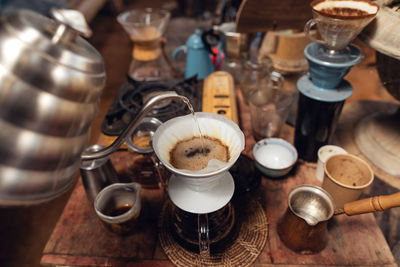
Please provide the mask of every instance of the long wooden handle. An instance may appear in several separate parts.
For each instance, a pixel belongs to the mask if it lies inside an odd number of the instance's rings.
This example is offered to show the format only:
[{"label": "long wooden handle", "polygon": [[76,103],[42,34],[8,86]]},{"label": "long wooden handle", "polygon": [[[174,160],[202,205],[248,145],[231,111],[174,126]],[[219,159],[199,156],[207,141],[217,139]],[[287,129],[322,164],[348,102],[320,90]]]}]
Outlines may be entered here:
[{"label": "long wooden handle", "polygon": [[347,203],[344,206],[344,212],[348,215],[354,215],[372,212],[386,210],[395,207],[400,207],[400,192],[391,195],[381,196],[377,196],[356,201]]}]

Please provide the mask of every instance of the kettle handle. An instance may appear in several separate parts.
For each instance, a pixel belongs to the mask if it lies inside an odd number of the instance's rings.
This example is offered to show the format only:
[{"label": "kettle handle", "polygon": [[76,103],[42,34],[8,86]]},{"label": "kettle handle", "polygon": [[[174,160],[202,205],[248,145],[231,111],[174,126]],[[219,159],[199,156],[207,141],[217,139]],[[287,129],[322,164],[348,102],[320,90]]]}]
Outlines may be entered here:
[{"label": "kettle handle", "polygon": [[137,116],[132,119],[123,131],[112,144],[104,148],[97,151],[84,151],[81,155],[81,160],[85,161],[103,158],[118,150],[122,144],[127,140],[125,139],[132,135],[134,131],[142,120],[146,115],[153,107],[155,105],[161,101],[169,99],[178,99],[182,101],[189,101],[185,96],[178,95],[176,91],[164,91],[156,95],[151,98],[144,103],[142,107]]},{"label": "kettle handle", "polygon": [[395,207],[400,207],[400,192],[389,195],[380,196],[376,196],[369,198],[363,199],[352,202],[346,203],[344,206],[344,212],[348,215],[354,215],[372,212],[386,210]]},{"label": "kettle handle", "polygon": [[[224,51],[223,53],[222,48],[221,46],[217,46],[217,48],[216,46],[217,52],[215,56],[216,58],[215,62],[213,62],[213,65],[215,70],[220,69],[221,63],[222,61],[223,63],[224,57]],[[212,54],[211,56],[213,56]]]},{"label": "kettle handle", "polygon": [[311,19],[307,21],[304,27],[304,31],[306,35],[312,42],[316,42],[323,45],[327,45],[327,44],[324,40],[320,39],[316,39],[311,33],[313,27],[317,25],[317,21],[315,19]]},{"label": "kettle handle", "polygon": [[76,10],[68,9],[63,9],[51,8],[51,14],[54,18],[59,24],[51,41],[56,44],[63,40],[67,42],[73,39],[77,33],[78,34],[88,38],[93,34],[85,19],[84,15],[80,12]]},{"label": "kettle handle", "polygon": [[[185,53],[185,54],[187,53],[187,49],[186,45],[182,45],[174,49],[171,55],[171,59],[172,57],[173,61],[178,62],[178,59],[181,53]],[[183,73],[184,73],[184,71],[181,67],[177,66],[178,69]]]},{"label": "kettle handle", "polygon": [[210,257],[210,242],[209,229],[208,214],[198,214],[198,233],[199,241],[198,239],[199,245],[199,249],[200,257],[206,259]]},{"label": "kettle handle", "polygon": [[220,34],[216,33],[213,27],[212,29],[205,30],[201,35],[201,40],[209,54],[211,59],[214,58],[213,63],[214,69],[217,69],[224,57],[224,55],[220,40],[221,39]]}]

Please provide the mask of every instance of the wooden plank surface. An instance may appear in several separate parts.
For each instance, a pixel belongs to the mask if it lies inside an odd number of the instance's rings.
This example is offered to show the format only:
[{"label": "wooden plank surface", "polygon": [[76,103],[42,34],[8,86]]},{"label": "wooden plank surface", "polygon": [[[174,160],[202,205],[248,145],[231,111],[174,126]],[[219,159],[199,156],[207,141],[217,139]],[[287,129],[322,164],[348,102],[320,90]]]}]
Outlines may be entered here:
[{"label": "wooden plank surface", "polygon": [[[157,221],[162,203],[166,200],[166,196],[162,190],[143,190],[143,206],[144,212],[141,218],[138,231],[127,237],[121,237],[107,231],[96,216],[91,205],[87,200],[82,184],[78,183],[45,248],[41,263],[45,265],[94,266],[171,266],[157,239]],[[329,237],[327,247],[320,253],[312,255],[302,255],[288,250],[280,240],[276,230],[277,221],[287,209],[287,195],[291,188],[299,184],[318,184],[315,174],[316,164],[312,163],[298,162],[295,169],[287,176],[282,179],[271,179],[263,178],[261,185],[256,191],[251,193],[265,208],[269,224],[269,233],[266,246],[253,266],[272,266],[276,265],[285,266],[397,266],[385,239],[372,214],[367,214],[350,217],[343,215],[336,216],[329,221],[328,228]],[[246,143],[245,154],[252,156],[251,149],[255,142],[251,134],[248,107],[244,105],[238,90],[241,126],[246,136]],[[123,158],[129,156],[127,152],[118,152],[113,154],[111,159],[118,172],[122,173],[125,166]],[[293,128],[285,125],[281,136],[293,143]]]},{"label": "wooden plank surface", "polygon": [[[282,179],[263,179],[261,184],[264,194],[257,196],[266,207],[266,212],[269,223],[269,234],[267,244],[254,266],[273,266],[277,265],[282,266],[397,266],[389,247],[372,213],[354,216],[338,215],[334,216],[328,223],[328,243],[326,248],[319,253],[312,255],[302,255],[294,252],[285,247],[279,238],[276,227],[278,219],[283,215],[287,208],[287,197],[290,190],[296,186],[302,184],[310,184],[321,185],[315,175],[316,167],[316,163],[298,162],[295,169],[287,176]],[[246,147],[244,153],[252,156],[251,150],[255,142],[251,134],[251,127],[250,116],[248,108],[243,102],[241,98],[240,92],[238,92],[241,126],[246,138]],[[280,136],[293,144],[293,128],[285,125]]]},{"label": "wooden plank surface", "polygon": [[278,1],[274,0],[245,0],[241,3],[236,20],[236,28],[237,32],[249,33],[264,32],[272,30],[279,30],[290,29],[303,30],[305,24],[312,16],[310,5],[311,1],[303,0],[282,0]]}]

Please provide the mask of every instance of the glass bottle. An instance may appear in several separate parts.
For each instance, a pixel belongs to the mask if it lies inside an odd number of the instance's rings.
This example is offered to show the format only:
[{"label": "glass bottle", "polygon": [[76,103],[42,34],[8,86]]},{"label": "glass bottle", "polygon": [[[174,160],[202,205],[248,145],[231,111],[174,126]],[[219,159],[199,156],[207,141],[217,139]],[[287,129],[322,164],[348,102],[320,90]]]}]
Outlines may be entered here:
[{"label": "glass bottle", "polygon": [[244,100],[247,105],[248,103],[250,93],[254,90],[262,90],[262,91],[266,90],[270,81],[271,62],[269,58],[266,58],[257,62],[249,60],[245,62],[243,78],[240,84],[240,89]]},{"label": "glass bottle", "polygon": [[272,72],[271,77],[266,88],[251,91],[249,95],[249,103],[253,135],[256,141],[266,138],[279,136],[282,127],[285,123],[289,113],[291,104],[293,103],[293,95],[285,92],[282,87],[283,81],[283,76],[277,72]]}]

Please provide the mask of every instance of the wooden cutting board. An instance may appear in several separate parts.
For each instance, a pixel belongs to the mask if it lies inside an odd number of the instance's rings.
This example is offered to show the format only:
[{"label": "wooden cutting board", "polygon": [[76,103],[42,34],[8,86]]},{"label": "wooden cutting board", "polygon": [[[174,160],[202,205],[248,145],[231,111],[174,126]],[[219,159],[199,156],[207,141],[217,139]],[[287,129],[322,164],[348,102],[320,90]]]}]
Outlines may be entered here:
[{"label": "wooden cutting board", "polygon": [[236,19],[236,32],[246,33],[265,32],[272,30],[276,30],[293,29],[302,31],[306,22],[312,18],[312,14],[310,4],[310,0],[243,0],[238,11]]}]

